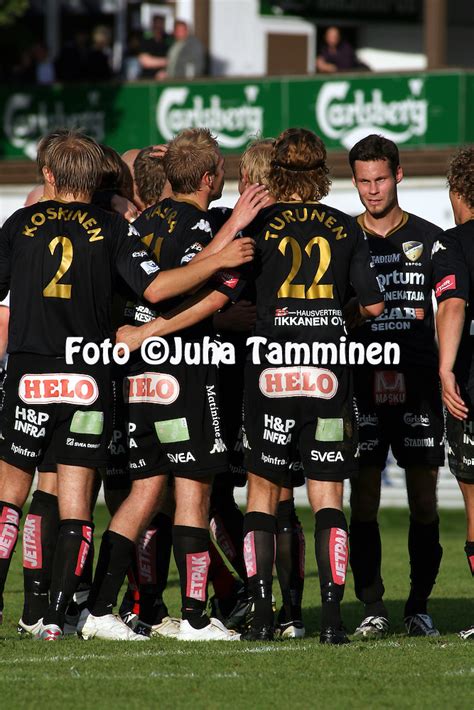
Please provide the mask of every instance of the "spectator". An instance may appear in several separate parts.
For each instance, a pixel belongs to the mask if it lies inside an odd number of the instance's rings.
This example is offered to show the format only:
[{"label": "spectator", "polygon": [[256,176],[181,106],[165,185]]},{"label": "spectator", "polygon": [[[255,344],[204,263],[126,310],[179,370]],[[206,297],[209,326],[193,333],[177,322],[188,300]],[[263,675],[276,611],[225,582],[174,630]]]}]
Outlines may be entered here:
[{"label": "spectator", "polygon": [[99,25],[93,30],[92,37],[92,45],[87,57],[87,66],[86,70],[87,78],[94,81],[106,80],[111,79],[113,74],[110,61],[111,57],[111,31],[107,26]]},{"label": "spectator", "polygon": [[339,28],[332,26],[326,29],[323,39],[322,48],[316,59],[316,70],[321,73],[333,73],[354,70],[369,70],[369,67],[358,60],[354,49],[351,44],[342,38]]},{"label": "spectator", "polygon": [[167,53],[170,42],[170,38],[165,32],[165,21],[163,16],[155,15],[153,19],[152,29],[153,35],[150,39],[145,39],[142,43],[138,56],[138,60],[141,66],[141,71],[140,78],[145,78],[150,79],[154,78],[159,79],[166,69],[167,63]]},{"label": "spectator", "polygon": [[37,42],[32,48],[32,55],[35,67],[35,75],[36,83],[42,85],[49,85],[55,82],[55,70],[53,61],[50,59],[47,47],[41,42]]},{"label": "spectator", "polygon": [[64,82],[84,81],[87,77],[87,70],[89,58],[89,50],[88,46],[89,40],[88,33],[79,29],[76,33],[72,42],[68,42],[63,46],[59,55],[55,63],[56,77],[59,81]]},{"label": "spectator", "polygon": [[198,76],[202,76],[205,72],[205,64],[206,56],[204,47],[199,39],[190,33],[187,23],[181,20],[176,20],[174,27],[174,41],[168,53],[168,62],[166,76],[173,78],[192,78]]}]

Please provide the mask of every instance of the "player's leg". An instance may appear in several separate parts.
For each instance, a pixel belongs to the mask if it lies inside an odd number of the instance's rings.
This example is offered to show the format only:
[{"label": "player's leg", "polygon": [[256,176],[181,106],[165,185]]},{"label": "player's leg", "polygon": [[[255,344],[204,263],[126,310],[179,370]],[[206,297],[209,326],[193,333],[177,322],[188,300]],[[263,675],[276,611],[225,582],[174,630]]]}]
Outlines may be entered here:
[{"label": "player's leg", "polygon": [[382,550],[380,531],[377,518],[380,501],[381,479],[381,468],[378,464],[371,466],[361,466],[358,476],[351,481],[350,561],[351,567],[353,573],[356,597],[364,604],[364,618],[354,634],[363,638],[381,637],[388,631],[388,613],[383,600],[385,590],[381,574]]},{"label": "player's leg", "polygon": [[276,568],[282,596],[282,607],[278,615],[278,630],[282,637],[297,638],[304,638],[305,632],[302,617],[302,600],[304,584],[305,544],[304,532],[296,512],[293,495],[293,487],[282,487],[277,513]]},{"label": "player's leg", "polygon": [[33,480],[34,469],[20,468],[0,460],[0,624],[3,616],[3,593],[11,561],[17,542],[21,515],[23,506],[27,498]]},{"label": "player's leg", "polygon": [[322,605],[321,612],[321,630],[320,641],[324,643],[339,644],[349,642],[342,626],[341,610],[340,606],[343,599],[348,558],[348,529],[346,519],[342,509],[343,483],[339,482],[308,480],[308,495],[310,504],[315,515],[315,552],[319,575]]},{"label": "player's leg", "polygon": [[281,488],[279,484],[253,473],[248,473],[248,495],[247,512],[244,518],[244,552],[248,581],[248,589],[254,608],[252,621],[249,630],[242,635],[242,640],[271,640],[273,636],[272,578],[275,555],[277,524],[276,515]]},{"label": "player's leg", "polygon": [[410,521],[408,541],[408,546],[410,562],[410,575],[411,583],[409,596],[405,605],[404,616],[409,634],[436,636],[440,635],[427,611],[427,603],[436,580],[442,556],[442,548],[439,541],[439,520],[437,508],[436,489],[439,469],[421,465],[411,467],[406,469],[406,479],[408,499],[410,511]]},{"label": "player's leg", "polygon": [[[471,480],[458,480],[459,485],[464,499],[466,514],[467,529],[466,536],[465,551],[470,571],[474,578],[474,478]],[[460,636],[465,640],[469,640],[474,641],[474,624],[470,627],[460,632]]]},{"label": "player's leg", "polygon": [[214,482],[211,493],[211,528],[221,550],[241,579],[245,582],[246,576],[245,563],[243,557],[242,545],[243,537],[243,514],[234,499],[234,475],[229,471],[216,476]]},{"label": "player's leg", "polygon": [[71,601],[80,581],[89,550],[93,532],[93,525],[91,521],[91,509],[95,480],[95,469],[80,466],[57,464],[57,477],[60,524],[53,562],[49,607],[43,616],[43,630],[40,637],[46,640],[56,640],[62,635],[67,607]]},{"label": "player's leg", "polygon": [[60,524],[57,494],[57,476],[56,471],[50,470],[55,466],[48,466],[48,470],[39,470],[37,485],[25,521],[23,531],[23,559],[24,605],[18,628],[18,632],[36,633],[49,604],[49,594],[51,582],[53,561]]}]

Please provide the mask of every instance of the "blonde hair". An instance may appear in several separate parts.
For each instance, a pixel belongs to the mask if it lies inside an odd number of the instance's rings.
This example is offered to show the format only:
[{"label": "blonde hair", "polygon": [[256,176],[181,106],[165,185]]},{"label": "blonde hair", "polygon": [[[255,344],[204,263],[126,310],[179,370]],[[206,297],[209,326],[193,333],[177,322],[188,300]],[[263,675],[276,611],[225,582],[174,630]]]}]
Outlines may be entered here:
[{"label": "blonde hair", "polygon": [[92,195],[101,181],[104,161],[104,153],[100,146],[91,138],[77,131],[71,130],[52,138],[44,154],[45,165],[52,173],[55,180],[55,186],[58,193],[69,193],[74,196],[83,195]]},{"label": "blonde hair", "polygon": [[258,139],[253,141],[242,154],[239,165],[239,175],[242,180],[244,172],[246,173],[246,178],[249,183],[259,183],[265,185],[268,183],[268,179],[271,163],[271,156],[273,148],[275,144],[275,139],[270,138],[266,139]]},{"label": "blonde hair", "polygon": [[164,157],[164,164],[167,177],[171,185],[173,192],[183,194],[191,194],[199,190],[203,176],[207,173],[215,176],[220,156],[218,142],[208,129],[202,128],[193,128],[181,131],[168,145],[168,149]]}]

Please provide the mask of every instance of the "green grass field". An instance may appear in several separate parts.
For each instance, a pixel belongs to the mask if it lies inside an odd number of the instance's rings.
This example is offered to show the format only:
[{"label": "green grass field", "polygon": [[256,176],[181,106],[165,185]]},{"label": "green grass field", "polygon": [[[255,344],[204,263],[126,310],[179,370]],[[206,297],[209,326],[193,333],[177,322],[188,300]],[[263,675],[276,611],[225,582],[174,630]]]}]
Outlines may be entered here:
[{"label": "green grass field", "polygon": [[[237,643],[190,644],[164,639],[142,644],[92,641],[69,638],[55,645],[17,637],[16,628],[22,605],[21,552],[18,546],[7,585],[4,626],[0,628],[0,709],[54,708],[116,708],[259,708],[474,708],[474,644],[461,641],[454,633],[474,622],[474,585],[468,571],[463,549],[465,535],[464,514],[460,511],[442,511],[441,518],[444,558],[430,608],[442,635],[439,639],[407,639],[402,622],[403,606],[408,587],[408,564],[406,546],[408,513],[404,511],[386,510],[381,513],[384,553],[384,578],[393,634],[380,642],[355,642],[345,647],[325,647],[318,643],[319,613],[319,592],[313,549],[312,515],[307,508],[300,511],[307,538],[307,572],[304,605],[307,636],[304,640],[257,644]],[[344,606],[344,621],[352,632],[361,617],[361,609],[354,595],[351,575],[349,573]],[[179,592],[176,570],[173,565],[165,598],[172,614],[179,615]],[[98,534],[108,521],[104,508],[99,508],[96,517]]]}]

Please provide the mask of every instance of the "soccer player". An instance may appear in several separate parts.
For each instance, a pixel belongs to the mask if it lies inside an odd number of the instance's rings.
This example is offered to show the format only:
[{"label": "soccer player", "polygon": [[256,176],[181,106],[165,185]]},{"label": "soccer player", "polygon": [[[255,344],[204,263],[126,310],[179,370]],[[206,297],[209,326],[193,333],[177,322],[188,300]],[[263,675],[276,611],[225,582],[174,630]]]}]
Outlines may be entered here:
[{"label": "soccer player", "polygon": [[328,194],[330,184],[325,147],[320,138],[309,130],[292,128],[283,132],[276,141],[272,154],[269,188],[277,202],[263,211],[255,227],[256,253],[254,270],[257,314],[255,333],[262,342],[258,358],[254,351],[246,367],[244,401],[244,442],[248,475],[248,504],[244,522],[244,547],[249,587],[255,610],[250,629],[241,636],[245,640],[269,640],[273,638],[272,582],[277,526],[276,513],[282,487],[297,446],[307,480],[309,500],[315,515],[315,549],[321,587],[322,607],[320,642],[339,645],[348,642],[341,620],[340,605],[343,595],[347,562],[347,526],[342,507],[343,481],[357,472],[357,429],[350,368],[342,363],[318,368],[312,358],[303,366],[289,354],[272,365],[263,341],[283,349],[289,341],[295,350],[322,346],[327,353],[345,334],[342,310],[352,284],[360,301],[359,312],[363,317],[380,315],[384,307],[381,293],[371,261],[367,242],[354,219],[319,201]]},{"label": "soccer player", "polygon": [[54,199],[19,210],[7,220],[0,233],[0,299],[11,289],[11,309],[8,349],[10,356],[1,421],[0,470],[0,538],[3,542],[0,560],[0,601],[17,538],[21,509],[27,497],[36,465],[52,445],[58,476],[59,510],[61,523],[53,565],[50,606],[43,619],[42,638],[54,640],[62,635],[65,611],[79,581],[92,537],[91,504],[95,468],[106,464],[109,429],[109,367],[100,362],[91,366],[80,356],[72,366],[65,361],[66,338],[79,335],[96,346],[111,336],[110,309],[114,278],[118,275],[138,294],[153,302],[196,288],[219,269],[241,264],[252,257],[248,243],[235,243],[198,263],[164,273],[142,248],[136,230],[118,215],[109,215],[89,202],[101,176],[103,152],[95,142],[82,134],[71,131],[52,140],[45,155],[44,178],[54,193]]},{"label": "soccer player", "polygon": [[[459,150],[452,158],[448,172],[449,194],[454,216],[456,227],[445,232],[434,246],[433,260],[436,286],[435,293],[438,304],[437,321],[439,344],[439,370],[442,388],[443,400],[447,408],[448,459],[450,470],[457,479],[464,499],[467,522],[467,536],[465,550],[470,571],[474,576],[474,401],[473,376],[474,356],[472,338],[474,316],[474,147],[466,147]],[[474,641],[474,625],[460,633],[462,639]]]},{"label": "soccer player", "polygon": [[[239,636],[230,633],[220,622],[205,615],[209,562],[209,497],[213,476],[225,468],[226,460],[220,422],[216,367],[202,363],[189,366],[182,359],[174,363],[168,360],[158,365],[142,363],[128,377],[130,472],[133,483],[131,493],[118,510],[104,536],[88,609],[82,613],[78,627],[83,637],[115,638],[111,612],[126,570],[134,543],[155,511],[169,472],[174,473],[176,506],[173,531],[173,547],[180,578],[183,616],[177,638],[181,640],[231,640]],[[206,129],[190,129],[182,132],[170,143],[164,159],[167,176],[173,190],[173,198],[167,198],[144,212],[137,222],[143,241],[157,257],[162,269],[170,269],[183,264],[191,265],[222,248],[223,239],[232,238],[254,217],[266,199],[263,189],[250,189],[213,241],[207,215],[210,195],[217,191],[224,176],[223,161],[216,141]],[[214,289],[198,306],[198,311],[205,303],[207,319],[190,321],[191,309],[176,316],[183,319],[183,329],[177,331],[183,345],[199,349],[206,336],[212,335],[210,316],[238,292],[238,275],[232,271],[218,274]],[[149,335],[161,335],[160,323],[153,305],[144,300],[137,303],[129,319],[134,323],[149,322],[134,331],[136,348]],[[183,304],[180,299],[164,303],[163,312]],[[121,328],[118,336],[121,340],[126,330]]]},{"label": "soccer player", "polygon": [[442,554],[439,538],[439,524],[436,495],[438,468],[444,462],[443,417],[439,386],[432,303],[432,246],[441,233],[438,227],[402,209],[398,204],[397,187],[403,177],[397,145],[382,136],[369,135],[354,146],[348,155],[355,185],[366,211],[357,219],[368,239],[371,252],[385,292],[386,310],[381,316],[368,320],[354,331],[354,338],[361,342],[398,342],[401,354],[400,365],[390,367],[358,368],[355,383],[359,411],[360,471],[358,478],[351,482],[350,560],[358,599],[364,603],[364,618],[354,634],[363,638],[381,637],[389,630],[388,613],[383,600],[384,589],[381,573],[381,540],[377,518],[380,499],[381,476],[390,445],[399,466],[405,469],[410,517],[408,540],[411,574],[411,587],[404,611],[405,626],[410,636],[439,636],[427,608],[427,602],[436,579]]}]

